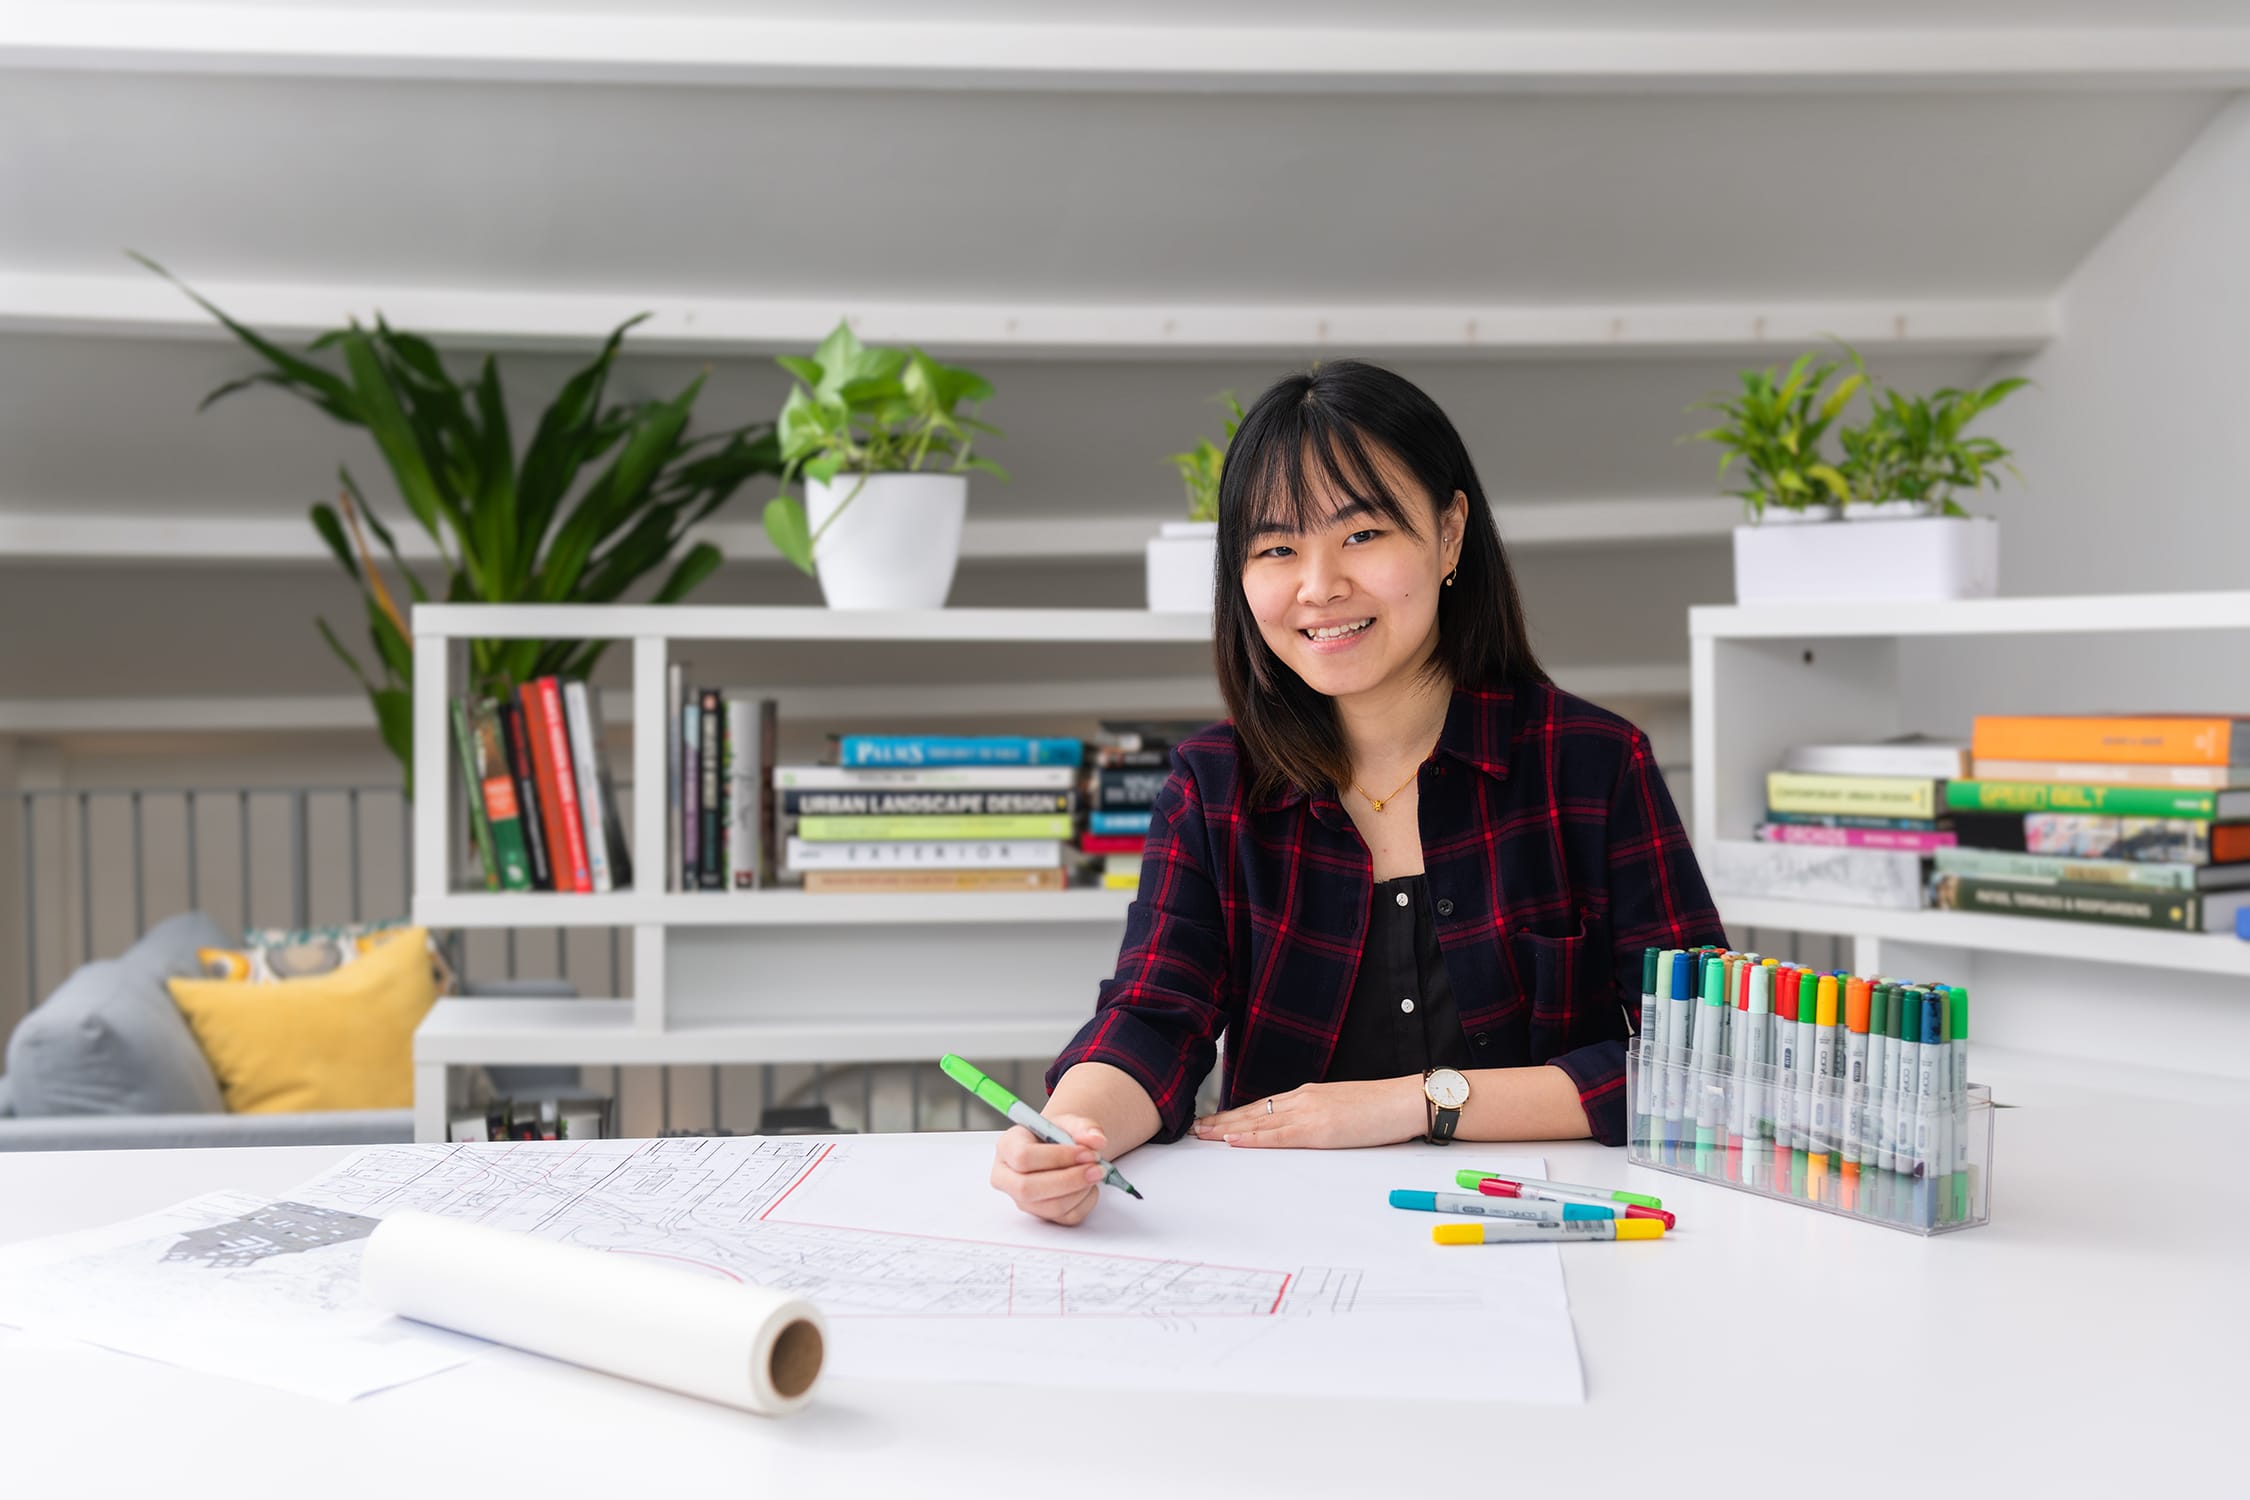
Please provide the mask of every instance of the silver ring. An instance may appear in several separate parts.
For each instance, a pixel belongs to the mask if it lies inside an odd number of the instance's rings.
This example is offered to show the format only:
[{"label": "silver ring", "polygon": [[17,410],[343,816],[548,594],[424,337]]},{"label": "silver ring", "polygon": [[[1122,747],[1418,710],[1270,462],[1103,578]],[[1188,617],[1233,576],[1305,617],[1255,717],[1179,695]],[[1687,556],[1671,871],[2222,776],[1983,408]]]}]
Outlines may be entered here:
[{"label": "silver ring", "polygon": [[1266,1107],[1266,1112],[1269,1116],[1274,1113],[1274,1100],[1269,1096],[1265,1101]]}]

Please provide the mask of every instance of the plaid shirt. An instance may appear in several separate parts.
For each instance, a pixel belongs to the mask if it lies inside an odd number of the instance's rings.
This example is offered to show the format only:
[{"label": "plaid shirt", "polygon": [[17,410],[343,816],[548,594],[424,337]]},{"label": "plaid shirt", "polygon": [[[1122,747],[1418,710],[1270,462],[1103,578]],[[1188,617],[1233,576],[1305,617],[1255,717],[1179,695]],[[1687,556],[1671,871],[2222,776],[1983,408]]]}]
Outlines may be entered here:
[{"label": "plaid shirt", "polygon": [[[1543,683],[1456,690],[1435,755],[1421,767],[1419,789],[1426,882],[1463,1031],[1479,1068],[1555,1064],[1574,1080],[1595,1138],[1611,1145],[1624,1140],[1624,1042],[1638,1013],[1642,949],[1727,941],[1645,735],[1624,719]],[[1222,722],[1181,743],[1153,812],[1137,898],[1131,906],[1116,974],[1101,984],[1095,1013],[1047,1072],[1048,1088],[1079,1061],[1108,1062],[1137,1080],[1160,1111],[1160,1140],[1178,1139],[1192,1121],[1194,1094],[1226,1034],[1228,1107],[1324,1078],[1343,1023],[1368,924],[1374,877],[1370,852],[1338,799],[1289,789],[1250,806],[1233,726]]]}]

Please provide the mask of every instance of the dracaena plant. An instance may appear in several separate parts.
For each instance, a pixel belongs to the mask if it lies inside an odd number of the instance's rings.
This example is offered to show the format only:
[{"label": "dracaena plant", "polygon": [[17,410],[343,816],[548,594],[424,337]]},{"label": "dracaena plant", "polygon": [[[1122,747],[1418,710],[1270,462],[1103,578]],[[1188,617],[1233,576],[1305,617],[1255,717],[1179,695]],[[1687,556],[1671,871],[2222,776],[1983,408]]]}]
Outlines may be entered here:
[{"label": "dracaena plant", "polygon": [[1792,510],[1847,497],[1848,486],[1843,474],[1821,454],[1821,441],[1867,378],[1852,355],[1853,371],[1829,386],[1844,362],[1815,362],[1818,351],[1807,351],[1782,374],[1773,369],[1742,371],[1737,394],[1712,397],[1687,409],[1720,411],[1728,420],[1682,440],[1714,442],[1724,450],[1717,471],[1722,482],[1731,467],[1740,463],[1742,488],[1726,492],[1743,499],[1755,520],[1769,506]]},{"label": "dracaena plant", "polygon": [[[441,581],[434,590],[401,556],[395,540],[347,468],[339,468],[339,502],[311,507],[313,525],[362,594],[372,653],[364,666],[323,618],[318,628],[370,698],[382,739],[399,760],[412,796],[412,659],[410,628],[367,540],[371,533],[412,601],[560,603],[612,603],[662,569],[652,600],[670,604],[689,594],[722,563],[720,551],[705,540],[681,550],[686,530],[722,506],[748,478],[780,470],[777,441],[765,423],[688,437],[702,374],[671,399],[604,401],[612,366],[625,334],[640,318],[621,324],[546,408],[518,457],[495,359],[485,356],[472,382],[458,382],[428,340],[376,319],[372,329],[354,322],[313,339],[307,355],[330,354],[342,369],[289,352],[240,323],[146,257],[135,257],[184,291],[264,361],[265,369],[224,384],[204,398],[204,407],[247,387],[270,386],[301,397],[343,424],[367,430],[387,465],[405,509],[433,542]],[[609,643],[566,640],[471,641],[470,684],[477,693],[504,694],[539,675],[584,676]]]},{"label": "dracaena plant", "polygon": [[2015,475],[2011,450],[1991,437],[1969,435],[1967,429],[1981,415],[2029,382],[2012,376],[1974,391],[1945,387],[1923,397],[1885,388],[1873,393],[1867,422],[1838,432],[1844,456],[1839,465],[1852,500],[1870,502],[1902,500],[1929,502],[1943,515],[1964,516],[1969,513],[1953,498],[1956,491],[2000,485],[1999,469]]},{"label": "dracaena plant", "polygon": [[[1218,499],[1220,480],[1227,448],[1204,438],[1192,450],[1168,456],[1168,461],[1176,467],[1186,489],[1190,521],[1215,522],[1218,518]],[[1214,399],[1226,402],[1230,414],[1225,423],[1225,438],[1230,446],[1245,412],[1231,390]]]},{"label": "dracaena plant", "polygon": [[[869,475],[888,472],[917,472],[933,466],[942,472],[982,471],[1005,481],[1009,476],[999,465],[972,453],[978,435],[1000,437],[999,430],[956,409],[990,399],[993,387],[972,371],[940,364],[918,349],[880,349],[863,346],[847,323],[841,321],[810,358],[782,356],[776,362],[796,378],[776,423],[784,493],[766,503],[764,529],[780,553],[806,574],[814,572],[813,553],[821,537],[857,496]],[[785,492],[800,477],[831,483],[848,471],[858,479],[818,532],[811,531],[803,502]]]}]

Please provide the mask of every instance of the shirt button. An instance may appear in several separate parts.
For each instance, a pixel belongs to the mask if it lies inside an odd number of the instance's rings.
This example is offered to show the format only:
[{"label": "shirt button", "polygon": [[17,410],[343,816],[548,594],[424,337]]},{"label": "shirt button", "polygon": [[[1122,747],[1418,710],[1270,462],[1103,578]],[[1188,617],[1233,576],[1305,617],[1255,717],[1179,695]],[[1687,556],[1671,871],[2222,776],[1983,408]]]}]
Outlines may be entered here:
[{"label": "shirt button", "polygon": [[1450,898],[1441,898],[1436,905],[1437,914],[1441,916],[1449,916],[1453,913],[1454,905]]},{"label": "shirt button", "polygon": [[1401,999],[1400,1008],[1402,1013],[1411,1014],[1415,1008],[1415,1001],[1410,997]]},{"label": "shirt button", "polygon": [[1407,892],[1401,891],[1395,894],[1396,904],[1401,907],[1406,907],[1409,903],[1409,898]]},{"label": "shirt button", "polygon": [[1474,1037],[1474,1042],[1477,1047],[1484,1048],[1489,1045],[1489,1037],[1487,1033],[1479,1031]]}]

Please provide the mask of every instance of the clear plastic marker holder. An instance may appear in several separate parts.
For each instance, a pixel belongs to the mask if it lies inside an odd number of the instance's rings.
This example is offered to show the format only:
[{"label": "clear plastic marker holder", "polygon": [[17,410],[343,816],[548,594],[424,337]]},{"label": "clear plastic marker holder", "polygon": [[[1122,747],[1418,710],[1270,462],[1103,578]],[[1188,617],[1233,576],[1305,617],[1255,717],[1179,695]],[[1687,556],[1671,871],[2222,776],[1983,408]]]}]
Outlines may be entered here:
[{"label": "clear plastic marker holder", "polygon": [[1702,1064],[1633,1039],[1627,1046],[1628,1162],[1928,1237],[1989,1223],[1993,1113],[1988,1087],[1974,1084],[1925,1096],[1919,1086],[1853,1088],[1847,1079],[1831,1081],[1769,1065]]}]

